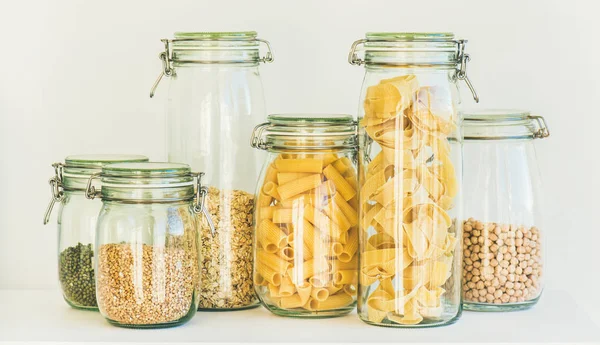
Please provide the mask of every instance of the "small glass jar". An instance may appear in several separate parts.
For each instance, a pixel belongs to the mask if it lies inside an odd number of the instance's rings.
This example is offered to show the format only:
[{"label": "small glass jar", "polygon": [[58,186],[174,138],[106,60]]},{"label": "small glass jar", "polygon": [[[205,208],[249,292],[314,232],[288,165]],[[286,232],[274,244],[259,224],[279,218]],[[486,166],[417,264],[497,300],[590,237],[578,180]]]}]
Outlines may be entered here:
[{"label": "small glass jar", "polygon": [[[58,233],[58,266],[59,280],[65,301],[74,308],[82,309],[97,310],[94,269],[94,251],[96,223],[102,204],[99,200],[91,202],[85,199],[84,195],[86,184],[90,176],[100,171],[102,167],[107,164],[123,162],[143,162],[148,161],[147,157],[139,155],[106,155],[92,154],[90,155],[73,155],[65,158],[65,163],[54,163],[55,176],[50,179],[52,198],[44,217],[44,224],[48,223],[55,203],[59,203],[58,219],[57,223]],[[95,186],[99,191],[101,187],[98,182]]]},{"label": "small glass jar", "polygon": [[[252,231],[253,193],[263,158],[260,152],[253,150],[247,145],[251,134],[248,129],[264,121],[266,115],[262,83],[259,71],[259,64],[274,61],[268,42],[257,38],[256,32],[193,32],[189,33],[176,33],[174,39],[164,39],[165,50],[160,56],[163,62],[163,75],[168,76],[170,81],[167,116],[167,145],[168,161],[189,164],[192,169],[205,171],[205,183],[209,188],[207,207],[217,230],[213,233],[204,218],[199,218],[199,229],[202,240],[202,279],[199,306],[201,310],[228,310],[243,309],[257,306],[259,302],[254,293],[252,282]],[[268,51],[264,57],[260,55],[259,48],[261,43],[266,44]]]},{"label": "small glass jar", "polygon": [[[349,56],[350,63],[357,65],[365,64],[366,70],[360,101],[358,138],[359,144],[360,225],[358,311],[360,318],[368,324],[392,327],[428,327],[454,323],[461,316],[461,227],[461,195],[462,139],[460,130],[461,118],[457,112],[459,80],[465,80],[477,98],[466,76],[466,63],[469,57],[464,52],[465,41],[455,39],[452,33],[367,33],[366,38],[355,42]],[[364,51],[364,60],[359,59],[358,51]]]},{"label": "small glass jar", "polygon": [[[195,217],[196,212],[207,214],[202,204],[207,189],[200,185],[200,174],[192,174],[188,165],[171,163],[123,163],[104,166],[101,174],[91,176],[86,193],[87,198],[101,197],[103,204],[97,223],[96,246],[96,281],[98,306],[102,315],[113,325],[136,328],[156,328],[177,326],[190,320],[196,312],[198,304],[199,282],[199,243]],[[103,186],[100,193],[96,192],[91,182],[99,176]],[[197,176],[197,201],[195,201],[194,180]]]},{"label": "small glass jar", "polygon": [[479,311],[505,311],[525,309],[537,303],[543,288],[544,260],[544,242],[542,216],[542,188],[533,140],[550,136],[544,118],[525,111],[503,110],[464,112],[464,180],[465,220],[463,224],[463,304],[465,309]]},{"label": "small glass jar", "polygon": [[354,309],[356,296],[358,259],[358,193],[355,163],[356,159],[356,125],[350,115],[307,115],[286,114],[282,115],[269,115],[268,122],[255,127],[251,146],[269,151],[258,185],[255,199],[254,282],[256,292],[265,307],[276,315],[311,318],[330,317],[345,315]]}]

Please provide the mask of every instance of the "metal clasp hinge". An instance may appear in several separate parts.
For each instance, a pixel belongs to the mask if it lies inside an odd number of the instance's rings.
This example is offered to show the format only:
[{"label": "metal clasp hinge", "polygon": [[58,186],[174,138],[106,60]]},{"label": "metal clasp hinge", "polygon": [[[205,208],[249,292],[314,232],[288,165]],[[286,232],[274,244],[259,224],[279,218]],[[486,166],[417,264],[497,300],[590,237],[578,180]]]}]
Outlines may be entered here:
[{"label": "metal clasp hinge", "polygon": [[550,134],[550,133],[544,118],[541,116],[530,116],[531,119],[535,120],[538,127],[538,129],[533,133],[533,137],[537,139],[547,138]]},{"label": "metal clasp hinge", "polygon": [[205,174],[202,172],[198,173],[191,173],[196,176],[197,181],[196,190],[196,196],[194,201],[193,210],[196,214],[202,213],[206,219],[209,225],[212,235],[216,234],[216,229],[213,221],[206,207],[206,199],[208,192],[208,187],[202,185],[202,178]]},{"label": "metal clasp hinge", "polygon": [[60,202],[64,197],[63,182],[63,169],[64,165],[61,163],[54,163],[52,165],[55,171],[55,176],[50,179],[49,183],[51,187],[51,193],[52,197],[44,215],[43,224],[46,225],[49,221],[53,208],[56,202]]},{"label": "metal clasp hinge", "polygon": [[95,187],[92,185],[94,179],[98,178],[101,174],[100,172],[96,173],[93,173],[88,180],[85,190],[85,196],[86,198],[92,200],[96,198],[94,197],[100,196],[101,191],[96,191]]},{"label": "metal clasp hinge", "polygon": [[368,41],[365,39],[361,39],[356,41],[352,44],[350,52],[348,56],[348,61],[351,65],[355,65],[359,66],[365,63],[365,61],[359,58],[357,52],[358,46]]},{"label": "metal clasp hinge", "polygon": [[467,64],[470,60],[470,56],[464,52],[465,47],[466,43],[466,40],[458,40],[458,55],[457,59],[461,65],[457,71],[457,78],[460,80],[464,80],[471,92],[475,102],[479,103],[479,97],[473,85],[469,79],[467,75]]},{"label": "metal clasp hinge", "polygon": [[266,143],[263,139],[263,134],[266,129],[270,124],[269,122],[265,122],[260,124],[255,127],[252,133],[250,147],[255,148],[263,150],[267,149],[267,147]]}]

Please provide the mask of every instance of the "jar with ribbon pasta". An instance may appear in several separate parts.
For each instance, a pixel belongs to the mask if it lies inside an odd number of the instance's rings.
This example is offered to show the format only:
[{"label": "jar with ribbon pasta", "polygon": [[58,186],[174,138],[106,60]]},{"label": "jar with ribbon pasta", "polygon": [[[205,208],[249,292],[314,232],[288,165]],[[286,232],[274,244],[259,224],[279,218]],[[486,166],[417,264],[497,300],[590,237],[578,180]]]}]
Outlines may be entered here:
[{"label": "jar with ribbon pasta", "polygon": [[255,307],[259,305],[252,283],[252,232],[254,191],[264,154],[249,147],[250,128],[266,120],[265,104],[259,64],[273,62],[273,55],[268,42],[257,37],[256,31],[242,32],[178,32],[173,39],[162,39],[166,49],[160,54],[163,65],[163,69],[151,92],[152,96],[161,79],[169,80],[167,119],[167,147],[168,161],[189,164],[192,169],[205,171],[204,181],[209,188],[206,200],[210,218],[198,217],[201,239],[202,276],[198,307],[203,310],[234,310]]},{"label": "jar with ribbon pasta", "polygon": [[508,311],[525,309],[535,305],[541,296],[545,274],[544,259],[545,252],[543,230],[542,187],[533,139],[549,137],[549,131],[543,117],[531,114],[527,111],[505,110],[475,110],[464,112],[464,181],[465,219],[463,223],[463,270],[462,274],[463,304],[466,310],[487,311]]},{"label": "jar with ribbon pasta", "polygon": [[355,42],[349,56],[349,62],[354,65],[364,64],[366,69],[359,109],[359,155],[358,159],[360,195],[359,210],[359,270],[358,313],[361,319],[369,324],[393,327],[428,327],[454,323],[461,316],[461,192],[461,153],[460,118],[457,112],[458,98],[457,80],[465,80],[476,98],[475,92],[466,75],[466,63],[469,58],[464,52],[465,40],[456,40],[451,33],[367,33],[366,38]]},{"label": "jar with ribbon pasta", "polygon": [[351,115],[307,115],[286,114],[282,115],[269,115],[269,122],[256,126],[251,146],[269,151],[269,155],[258,183],[255,201],[254,283],[258,297],[269,310],[277,315],[301,317],[333,317],[349,313],[355,305],[358,277],[358,190],[355,164],[356,154],[356,125]]}]

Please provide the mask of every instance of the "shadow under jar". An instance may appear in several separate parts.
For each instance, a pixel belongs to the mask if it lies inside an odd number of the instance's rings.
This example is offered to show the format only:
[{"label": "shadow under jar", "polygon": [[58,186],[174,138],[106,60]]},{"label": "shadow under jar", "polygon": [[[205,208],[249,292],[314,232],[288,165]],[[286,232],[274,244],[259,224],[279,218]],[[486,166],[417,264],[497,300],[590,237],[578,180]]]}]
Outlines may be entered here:
[{"label": "shadow under jar", "polygon": [[[251,134],[248,129],[265,120],[265,105],[259,64],[274,61],[268,42],[257,38],[257,32],[200,32],[176,33],[174,39],[164,39],[165,50],[161,55],[164,65],[163,75],[168,76],[170,81],[167,116],[167,143],[168,161],[189,164],[192,169],[205,171],[204,181],[209,188],[206,203],[216,231],[211,230],[208,222],[199,217],[199,229],[202,242],[201,256],[202,260],[201,270],[202,276],[199,309],[204,310],[234,310],[255,307],[259,304],[252,283],[252,236],[253,194],[262,159],[262,153],[251,149],[247,144]],[[266,44],[268,51],[262,57],[259,50],[261,43]]]},{"label": "shadow under jar", "polygon": [[[429,327],[454,323],[461,316],[461,226],[461,190],[462,162],[461,147],[460,116],[457,112],[459,80],[465,80],[477,98],[466,76],[466,62],[469,58],[464,52],[465,41],[455,39],[452,33],[367,33],[366,38],[355,42],[349,56],[350,63],[356,65],[365,64],[366,70],[360,101],[358,138],[359,142],[358,171],[360,191],[358,314],[363,321],[373,325],[393,327]],[[363,51],[364,59],[359,58],[359,51]]]},{"label": "shadow under jar", "polygon": [[[192,174],[188,165],[171,163],[126,163],[104,166],[100,175],[103,187],[100,195],[90,186],[85,194],[89,197],[101,196],[103,204],[98,221],[96,239],[96,279],[98,306],[101,313],[111,324],[124,327],[143,328],[156,328],[177,326],[190,320],[196,312],[198,304],[199,280],[199,244],[195,218],[195,212],[206,212],[201,203],[206,189],[199,184],[200,174]],[[199,195],[195,202],[194,177],[198,179],[197,186]]]},{"label": "shadow under jar", "polygon": [[268,122],[256,127],[251,146],[269,151],[258,185],[255,199],[254,282],[256,292],[265,307],[276,315],[309,318],[335,317],[347,314],[354,309],[357,283],[358,215],[358,194],[355,164],[356,154],[356,125],[350,115],[316,115],[285,114],[268,116]]},{"label": "shadow under jar", "polygon": [[464,170],[465,220],[463,224],[463,304],[465,309],[477,311],[506,311],[526,309],[536,304],[542,293],[544,270],[544,247],[543,238],[541,182],[533,140],[547,137],[549,133],[543,118],[524,111],[504,110],[464,112]]},{"label": "shadow under jar", "polygon": [[[94,268],[94,250],[96,223],[102,204],[100,200],[92,201],[86,199],[84,194],[87,182],[91,175],[100,172],[102,167],[107,164],[123,162],[143,162],[148,161],[147,157],[139,155],[103,154],[92,154],[90,155],[74,155],[66,157],[64,163],[54,163],[55,175],[50,181],[52,193],[52,198],[44,217],[44,224],[48,224],[54,204],[59,202],[57,229],[58,227],[58,267],[59,279],[64,299],[70,306],[79,309],[97,310]],[[100,191],[100,184],[96,183],[94,187]]]}]

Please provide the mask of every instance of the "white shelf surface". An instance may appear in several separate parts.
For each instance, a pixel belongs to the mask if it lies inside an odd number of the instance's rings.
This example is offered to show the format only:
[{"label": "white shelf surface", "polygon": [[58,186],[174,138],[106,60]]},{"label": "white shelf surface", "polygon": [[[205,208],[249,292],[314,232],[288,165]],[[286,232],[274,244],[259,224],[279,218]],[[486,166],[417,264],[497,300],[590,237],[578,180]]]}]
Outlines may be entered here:
[{"label": "white shelf surface", "polygon": [[370,342],[419,343],[445,342],[456,343],[508,343],[512,342],[527,343],[580,343],[587,342],[600,343],[600,329],[568,293],[561,291],[545,291],[539,303],[532,310],[504,313],[486,313],[464,312],[461,319],[455,324],[443,327],[424,329],[395,329],[371,326],[360,321],[355,313],[339,318],[309,320],[279,317],[272,314],[262,307],[245,311],[227,312],[200,312],[187,324],[174,328],[150,330],[140,330],[120,328],[108,324],[99,313],[72,309],[62,299],[59,290],[0,290],[0,342],[145,342],[261,342]]}]

